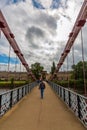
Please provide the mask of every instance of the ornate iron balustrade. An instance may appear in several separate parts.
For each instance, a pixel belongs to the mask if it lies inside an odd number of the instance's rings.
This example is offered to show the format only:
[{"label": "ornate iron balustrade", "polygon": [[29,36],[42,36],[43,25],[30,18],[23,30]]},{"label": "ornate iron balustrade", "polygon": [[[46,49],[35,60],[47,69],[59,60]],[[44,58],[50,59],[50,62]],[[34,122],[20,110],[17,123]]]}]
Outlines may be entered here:
[{"label": "ornate iron balustrade", "polygon": [[2,116],[10,109],[19,101],[26,95],[31,92],[31,91],[34,87],[35,86],[37,85],[37,82],[33,82],[33,83],[28,84],[18,88],[10,90],[1,94],[0,95],[0,118]]},{"label": "ornate iron balustrade", "polygon": [[76,93],[77,92],[74,92],[68,89],[56,84],[52,82],[48,82],[52,88],[56,93],[58,96],[59,94],[59,96],[65,103],[75,114],[80,120],[87,129],[87,97],[81,95]]}]

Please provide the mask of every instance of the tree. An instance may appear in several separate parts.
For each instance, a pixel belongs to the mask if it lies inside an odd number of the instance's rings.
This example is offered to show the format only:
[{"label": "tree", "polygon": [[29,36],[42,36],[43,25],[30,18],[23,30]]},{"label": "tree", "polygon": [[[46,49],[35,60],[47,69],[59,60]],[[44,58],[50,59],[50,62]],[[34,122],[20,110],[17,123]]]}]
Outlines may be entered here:
[{"label": "tree", "polygon": [[37,79],[39,79],[41,76],[41,74],[44,69],[44,67],[40,65],[41,64],[37,62],[37,63],[32,64],[31,66],[31,70],[33,74],[34,74]]},{"label": "tree", "polygon": [[12,76],[11,81],[10,88],[13,89],[14,87],[14,78]]},{"label": "tree", "polygon": [[53,61],[51,69],[51,74],[53,74],[56,68],[55,66],[55,62]]},{"label": "tree", "polygon": [[[78,65],[74,65],[72,66],[73,72],[72,76],[76,78],[74,79],[83,79],[84,78],[83,75],[83,62],[81,61],[76,64]],[[84,61],[85,75],[86,79],[87,77],[87,62],[85,61]]]}]

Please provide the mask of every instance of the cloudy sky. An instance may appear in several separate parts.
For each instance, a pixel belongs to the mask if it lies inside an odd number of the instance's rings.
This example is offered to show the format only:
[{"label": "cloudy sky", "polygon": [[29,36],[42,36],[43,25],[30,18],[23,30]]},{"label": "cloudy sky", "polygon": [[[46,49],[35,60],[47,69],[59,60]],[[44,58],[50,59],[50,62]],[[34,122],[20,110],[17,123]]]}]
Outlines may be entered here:
[{"label": "cloudy sky", "polygon": [[[15,38],[29,66],[34,63],[37,62],[41,63],[48,72],[49,72],[53,61],[57,64],[65,46],[68,39],[69,34],[71,31],[80,10],[83,0],[34,0],[0,0],[0,8],[11,30],[15,36]],[[2,33],[1,32],[0,45],[0,62],[1,66],[0,69],[4,68],[8,62],[9,48],[9,44],[8,42]],[[16,59],[15,54],[14,55],[12,48],[11,50],[10,69],[14,68],[15,61]],[[77,42],[75,51],[78,56],[77,59],[81,58],[81,55],[79,56],[81,53],[81,49],[79,46],[79,42]],[[77,41],[80,41],[80,36],[78,36]],[[18,60],[16,62],[18,67],[19,65],[17,64],[20,64]],[[84,28],[84,32],[87,32],[85,30]],[[84,34],[85,37],[85,33]]]}]

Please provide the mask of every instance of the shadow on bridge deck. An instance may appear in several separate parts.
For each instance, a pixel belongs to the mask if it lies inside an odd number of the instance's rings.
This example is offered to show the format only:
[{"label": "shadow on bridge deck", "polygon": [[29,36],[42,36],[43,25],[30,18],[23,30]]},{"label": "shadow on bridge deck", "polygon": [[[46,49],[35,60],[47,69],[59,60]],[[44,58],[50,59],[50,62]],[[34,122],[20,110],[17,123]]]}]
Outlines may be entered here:
[{"label": "shadow on bridge deck", "polygon": [[44,100],[40,99],[40,93],[38,87],[35,87],[30,94],[25,97],[24,97],[22,101],[16,105],[0,119],[0,130],[86,130],[86,129],[75,116],[67,107],[55,94],[51,89],[47,83],[44,95]]}]

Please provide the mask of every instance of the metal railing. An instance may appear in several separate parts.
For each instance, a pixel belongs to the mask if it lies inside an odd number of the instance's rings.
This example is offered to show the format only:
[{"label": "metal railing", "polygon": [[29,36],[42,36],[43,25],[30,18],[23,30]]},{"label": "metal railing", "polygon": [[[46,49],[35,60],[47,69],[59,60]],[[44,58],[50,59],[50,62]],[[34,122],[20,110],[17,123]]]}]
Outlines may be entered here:
[{"label": "metal railing", "polygon": [[84,125],[87,129],[87,97],[81,95],[76,93],[77,92],[74,92],[70,90],[59,85],[52,82],[48,82],[52,88],[56,93],[65,103],[75,114],[80,120]]},{"label": "metal railing", "polygon": [[37,85],[37,82],[33,82],[33,83],[28,84],[18,88],[10,90],[1,94],[0,95],[0,118],[2,116],[10,109],[19,101],[26,95],[31,92],[31,91],[34,87],[35,86]]}]

